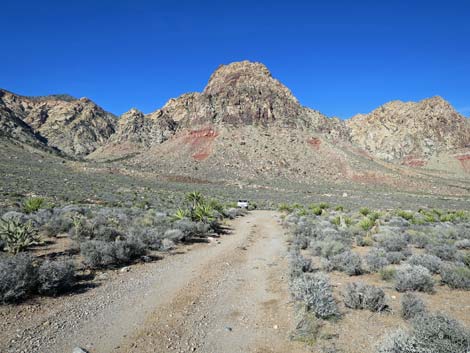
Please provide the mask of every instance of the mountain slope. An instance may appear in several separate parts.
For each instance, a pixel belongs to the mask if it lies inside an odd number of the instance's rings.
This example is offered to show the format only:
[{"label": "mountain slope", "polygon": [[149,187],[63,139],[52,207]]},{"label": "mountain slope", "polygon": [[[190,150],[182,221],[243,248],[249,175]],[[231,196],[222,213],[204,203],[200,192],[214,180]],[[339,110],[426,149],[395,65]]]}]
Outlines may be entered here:
[{"label": "mountain slope", "polygon": [[[34,133],[46,139],[49,146],[54,147],[70,155],[83,156],[95,150],[98,146],[103,145],[114,132],[117,121],[113,115],[106,112],[88,99],[84,98],[78,99],[68,96],[61,95],[41,97],[27,97],[14,94],[4,90],[0,90],[0,99],[3,105],[16,119],[20,119],[30,127]],[[8,115],[2,111],[1,116]]]},{"label": "mountain slope", "polygon": [[417,102],[409,102],[393,101],[380,107],[369,114],[360,114],[355,116],[347,122],[351,130],[352,141],[377,157],[386,160],[413,164],[413,161],[426,160],[437,153],[447,152],[461,149],[470,148],[470,120],[457,113],[449,103],[440,97],[434,97]]}]

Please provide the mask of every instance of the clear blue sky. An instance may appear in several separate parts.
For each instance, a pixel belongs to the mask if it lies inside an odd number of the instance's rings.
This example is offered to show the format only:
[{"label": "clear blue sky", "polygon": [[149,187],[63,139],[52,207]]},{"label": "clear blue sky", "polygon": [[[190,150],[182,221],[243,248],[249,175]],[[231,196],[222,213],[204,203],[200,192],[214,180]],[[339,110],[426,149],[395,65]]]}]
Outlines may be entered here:
[{"label": "clear blue sky", "polygon": [[276,78],[288,86],[303,104],[331,116],[349,117],[359,112],[367,112],[390,100],[418,100],[435,95],[442,95],[466,116],[470,116],[470,1],[399,1],[281,1],[125,1],[117,0],[43,1],[3,0],[0,9],[0,87],[25,95],[43,95],[55,93],[67,93],[79,97],[86,96],[113,113],[120,114],[133,107],[150,112],[162,106],[168,99],[190,91],[201,91],[213,71],[220,64],[247,59],[265,63]]}]

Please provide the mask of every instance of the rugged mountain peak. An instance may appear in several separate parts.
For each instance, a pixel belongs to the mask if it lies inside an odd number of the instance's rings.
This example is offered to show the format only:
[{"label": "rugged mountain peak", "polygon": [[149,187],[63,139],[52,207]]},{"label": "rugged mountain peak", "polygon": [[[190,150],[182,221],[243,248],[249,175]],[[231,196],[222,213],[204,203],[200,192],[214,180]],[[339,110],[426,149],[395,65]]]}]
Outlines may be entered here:
[{"label": "rugged mountain peak", "polygon": [[328,123],[327,118],[318,112],[302,107],[289,89],[273,77],[264,64],[247,61],[243,61],[220,66],[211,76],[207,85],[202,93],[192,93],[183,95],[176,99],[172,99],[162,108],[163,112],[178,122],[182,128],[188,128],[196,126],[205,126],[209,124],[221,124],[235,126],[255,125],[260,126],[271,126],[319,130]]},{"label": "rugged mountain peak", "polygon": [[438,152],[460,149],[470,146],[470,121],[458,113],[451,104],[441,97],[437,96],[417,102],[410,102],[394,101],[387,103],[368,114],[358,114],[347,122],[351,130],[352,140],[380,158],[387,160],[400,160],[406,163],[407,160],[426,159]]},{"label": "rugged mountain peak", "polygon": [[20,119],[31,127],[34,133],[46,138],[48,145],[56,148],[70,155],[83,156],[88,154],[105,143],[114,132],[117,121],[115,116],[105,111],[88,98],[77,99],[66,95],[58,95],[35,97],[26,97],[2,90],[0,99],[4,105],[16,117]]}]

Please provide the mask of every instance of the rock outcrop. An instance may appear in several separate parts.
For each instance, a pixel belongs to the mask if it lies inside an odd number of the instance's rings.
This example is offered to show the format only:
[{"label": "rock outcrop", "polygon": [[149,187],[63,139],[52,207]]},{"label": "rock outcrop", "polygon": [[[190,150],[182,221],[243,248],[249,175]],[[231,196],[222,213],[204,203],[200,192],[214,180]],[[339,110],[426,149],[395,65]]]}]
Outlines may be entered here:
[{"label": "rock outcrop", "polygon": [[436,153],[466,148],[470,148],[470,120],[457,113],[449,103],[440,97],[435,97],[416,102],[409,102],[393,101],[380,107],[369,114],[359,114],[350,119],[347,123],[351,130],[352,141],[377,157],[389,161],[404,161],[408,159],[427,159]]},{"label": "rock outcrop", "polygon": [[70,155],[85,156],[107,142],[110,136],[114,133],[117,120],[115,116],[105,111],[87,98],[75,99],[69,96],[62,95],[39,97],[27,97],[14,94],[4,90],[0,90],[0,99],[4,107],[16,118],[21,120],[29,126],[36,135],[44,138],[49,146],[54,147]]},{"label": "rock outcrop", "polygon": [[307,129],[322,133],[332,138],[348,138],[347,128],[343,122],[338,119],[329,119],[317,111],[301,106],[290,90],[273,77],[264,64],[244,61],[221,66],[212,74],[207,85],[202,93],[195,93],[185,94],[176,99],[172,99],[161,109],[162,113],[167,115],[179,123],[180,128],[192,128],[209,124],[215,125],[220,124],[232,126],[247,126],[276,127],[296,129]]}]

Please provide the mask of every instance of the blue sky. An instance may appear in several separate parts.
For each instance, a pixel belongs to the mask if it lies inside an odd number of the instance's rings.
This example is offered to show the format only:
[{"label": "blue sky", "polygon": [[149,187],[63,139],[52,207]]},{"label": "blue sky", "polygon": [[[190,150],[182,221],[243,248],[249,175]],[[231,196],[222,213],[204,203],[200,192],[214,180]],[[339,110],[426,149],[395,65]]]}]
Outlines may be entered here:
[{"label": "blue sky", "polygon": [[190,91],[201,91],[218,65],[246,59],[265,63],[274,76],[290,88],[302,104],[321,111],[326,115],[346,118],[360,112],[369,112],[389,100],[418,100],[440,94],[465,115],[470,117],[470,1],[295,1],[150,1],[92,0],[70,1],[17,1],[3,0],[1,6],[0,87],[25,95],[43,95],[57,93],[68,93],[77,97],[87,96],[109,111],[119,115],[132,107],[150,112],[162,106],[168,99]]}]

